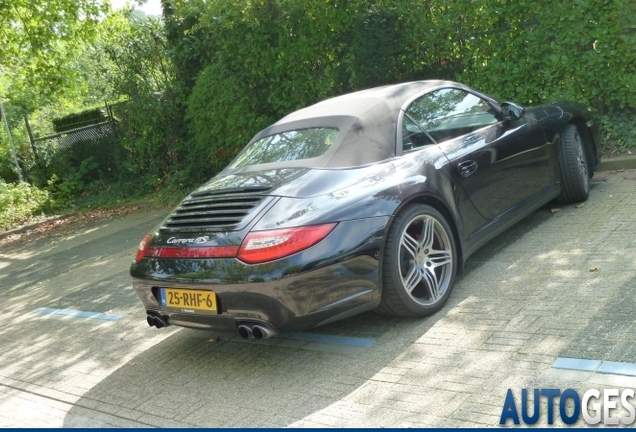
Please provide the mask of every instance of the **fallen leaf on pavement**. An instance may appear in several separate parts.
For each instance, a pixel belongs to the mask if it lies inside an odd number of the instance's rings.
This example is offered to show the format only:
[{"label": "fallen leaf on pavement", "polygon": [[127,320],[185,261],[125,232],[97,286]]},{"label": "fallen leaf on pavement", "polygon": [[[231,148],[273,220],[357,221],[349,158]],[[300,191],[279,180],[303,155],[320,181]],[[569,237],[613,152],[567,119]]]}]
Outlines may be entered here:
[{"label": "fallen leaf on pavement", "polygon": [[598,268],[596,267],[591,267],[590,269],[589,267],[589,272],[597,272],[598,270]]},{"label": "fallen leaf on pavement", "polygon": [[575,206],[577,208],[582,208],[584,205],[584,203],[581,203]]},{"label": "fallen leaf on pavement", "polygon": [[554,213],[561,211],[561,209],[559,208],[553,208],[552,207],[551,212]]}]

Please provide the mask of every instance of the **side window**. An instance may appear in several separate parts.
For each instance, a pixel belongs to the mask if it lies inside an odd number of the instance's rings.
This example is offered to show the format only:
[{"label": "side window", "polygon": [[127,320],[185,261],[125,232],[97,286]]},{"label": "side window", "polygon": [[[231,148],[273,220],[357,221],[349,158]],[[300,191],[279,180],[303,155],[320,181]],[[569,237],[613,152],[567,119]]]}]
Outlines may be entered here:
[{"label": "side window", "polygon": [[498,123],[499,120],[495,112],[485,100],[463,90],[448,88],[434,91],[423,96],[413,102],[408,108],[406,113],[437,142],[441,142],[464,135],[492,124]]},{"label": "side window", "polygon": [[428,145],[435,144],[426,133],[405,114],[403,118],[402,135],[402,139],[403,151],[404,153],[421,148]]}]

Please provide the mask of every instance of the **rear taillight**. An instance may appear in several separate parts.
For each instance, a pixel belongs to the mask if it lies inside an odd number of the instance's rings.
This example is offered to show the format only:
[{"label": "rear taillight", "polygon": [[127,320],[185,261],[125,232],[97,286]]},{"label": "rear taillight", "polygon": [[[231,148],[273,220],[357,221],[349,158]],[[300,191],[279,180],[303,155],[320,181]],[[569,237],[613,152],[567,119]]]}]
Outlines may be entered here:
[{"label": "rear taillight", "polygon": [[149,243],[152,238],[152,234],[146,234],[140,243],[135,257],[135,262],[139,262],[140,261],[144,258],[148,243]]},{"label": "rear taillight", "polygon": [[135,257],[135,262],[139,262],[144,258],[228,258],[237,257],[244,262],[250,264],[264,263],[288,256],[306,249],[316,244],[322,240],[332,231],[336,224],[324,225],[264,231],[252,232],[247,235],[240,247],[236,246],[187,246],[183,247],[175,246],[148,246],[152,238],[152,234],[147,234],[141,241]]},{"label": "rear taillight", "polygon": [[271,261],[285,257],[301,251],[310,247],[316,244],[322,240],[332,231],[336,224],[328,224],[324,225],[252,232],[248,234],[242,243],[238,252],[238,259],[249,264],[256,264]]},{"label": "rear taillight", "polygon": [[135,257],[135,262],[139,262],[144,258],[227,258],[236,257],[239,247],[237,246],[213,246],[209,247],[201,246],[188,246],[184,247],[174,246],[169,246],[149,247],[148,244],[152,238],[152,234],[147,234],[141,241]]},{"label": "rear taillight", "polygon": [[153,258],[157,257],[162,258],[227,258],[236,257],[239,247],[237,246],[212,246],[208,247],[192,246],[186,247],[147,247],[144,256]]}]

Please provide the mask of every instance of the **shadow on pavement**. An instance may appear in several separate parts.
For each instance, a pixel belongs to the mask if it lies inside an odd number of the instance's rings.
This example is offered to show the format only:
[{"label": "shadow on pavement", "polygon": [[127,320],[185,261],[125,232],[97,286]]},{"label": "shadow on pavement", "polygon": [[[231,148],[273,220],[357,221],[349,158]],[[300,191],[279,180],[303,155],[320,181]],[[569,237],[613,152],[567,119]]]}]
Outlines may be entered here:
[{"label": "shadow on pavement", "polygon": [[[497,425],[506,388],[539,387],[536,378],[564,353],[581,356],[583,347],[606,359],[619,360],[632,355],[633,347],[624,335],[631,333],[630,307],[635,299],[636,260],[624,258],[636,249],[635,238],[625,235],[625,229],[635,222],[633,213],[613,213],[620,200],[629,201],[630,193],[614,194],[615,204],[607,204],[608,185],[594,182],[592,198],[584,207],[548,205],[518,223],[471,257],[446,306],[434,316],[424,319],[396,319],[367,313],[316,329],[315,333],[375,339],[370,347],[360,348],[274,338],[256,343],[244,341],[236,336],[173,328],[159,330],[145,326],[145,312],[131,289],[127,271],[131,249],[154,222],[131,222],[116,235],[107,228],[75,238],[45,239],[26,246],[0,250],[0,283],[5,288],[5,301],[0,308],[6,323],[1,331],[0,375],[26,391],[52,389],[67,398],[71,408],[63,412],[63,426],[203,426],[207,427],[258,426],[454,426]],[[33,316],[36,307],[68,308],[122,314],[125,318],[115,323]],[[603,342],[613,331],[624,336],[612,346]],[[6,397],[0,394],[0,406]]]},{"label": "shadow on pavement", "polygon": [[[474,392],[482,383],[480,368],[496,371],[500,366],[495,358],[475,362],[473,367],[466,366],[462,384],[444,382],[440,374],[453,364],[462,364],[469,357],[464,350],[471,348],[471,331],[482,331],[490,318],[487,310],[483,310],[484,322],[472,315],[450,314],[460,304],[472,308],[475,288],[483,290],[483,284],[474,284],[475,274],[479,274],[486,263],[496,261],[516,239],[533,231],[550,217],[550,210],[544,208],[515,226],[475,255],[471,260],[446,306],[434,316],[424,319],[398,319],[367,313],[316,329],[315,333],[376,339],[369,348],[355,348],[274,338],[258,342],[242,341],[237,336],[182,329],[136,356],[85,393],[77,402],[78,407],[101,405],[102,412],[154,426],[251,427],[303,425],[303,420],[328,408],[331,413],[341,411],[342,421],[350,415],[349,410],[384,404],[414,415],[431,414],[433,420],[443,422],[455,405],[450,401],[465,402],[464,391]],[[421,396],[418,403],[403,403],[398,392],[392,396],[385,391],[399,381],[412,389],[433,380],[458,392],[436,389]],[[382,419],[382,410],[351,424],[396,425],[391,418]],[[441,320],[451,324],[454,330],[443,329],[437,333],[434,328]],[[328,424],[329,419],[313,420],[312,425]],[[421,418],[408,424],[420,425],[428,423]],[[431,360],[426,364],[412,367],[425,358]],[[415,375],[408,377],[400,374],[407,371]],[[450,344],[455,348],[450,350],[441,346]],[[75,407],[67,415],[72,418]],[[76,425],[69,420],[67,426]],[[458,344],[451,343],[457,337]]]}]

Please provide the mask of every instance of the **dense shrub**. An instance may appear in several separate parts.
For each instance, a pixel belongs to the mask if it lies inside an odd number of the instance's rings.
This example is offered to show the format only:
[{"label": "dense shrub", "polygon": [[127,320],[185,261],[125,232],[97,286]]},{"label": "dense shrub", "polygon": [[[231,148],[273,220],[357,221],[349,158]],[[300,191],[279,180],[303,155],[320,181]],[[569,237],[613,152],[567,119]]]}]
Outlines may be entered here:
[{"label": "dense shrub", "polygon": [[384,5],[371,1],[344,2],[325,6],[324,1],[266,0],[248,3],[238,1],[201,3],[191,2],[178,9],[170,9],[165,17],[169,41],[176,46],[171,51],[182,91],[188,126],[184,163],[203,180],[221,169],[259,130],[290,112],[334,95],[391,81],[415,78],[405,63],[407,42],[398,11],[392,4]]},{"label": "dense shrub", "polygon": [[223,168],[249,140],[255,132],[271,123],[276,118],[264,114],[268,111],[245,83],[233,76],[220,73],[218,64],[212,64],[202,71],[198,76],[192,93],[188,101],[187,118],[190,122],[190,129],[193,137],[186,161],[190,170],[200,173],[200,180],[208,177]]},{"label": "dense shrub", "polygon": [[99,165],[93,157],[88,157],[76,165],[69,165],[67,171],[62,175],[58,175],[57,173],[53,173],[47,183],[46,190],[50,192],[51,198],[51,207],[56,208],[67,208],[72,206],[75,198],[83,192],[93,183],[97,182],[96,173],[99,167]]},{"label": "dense shrub", "polygon": [[188,153],[184,143],[185,137],[183,98],[178,93],[167,54],[169,50],[161,21],[125,12],[111,14],[102,25],[104,29],[89,56],[90,64],[101,65],[94,72],[96,84],[103,86],[108,100],[122,100],[111,106],[115,117],[119,121],[118,136],[121,142],[122,154],[117,155],[113,176],[120,182],[135,181],[141,189],[169,183],[175,171],[183,170],[185,164],[181,163]]},{"label": "dense shrub", "polygon": [[18,183],[6,183],[0,178],[0,230],[3,230],[11,226],[28,220],[29,218],[42,212],[49,202],[49,195],[47,191],[41,190],[24,182]]},{"label": "dense shrub", "polygon": [[624,110],[616,110],[600,117],[601,133],[601,139],[600,146],[602,151],[606,154],[621,154],[630,151],[636,155],[636,110],[630,109]]},{"label": "dense shrub", "polygon": [[182,161],[187,157],[188,153],[183,141],[186,134],[182,126],[184,122],[183,111],[178,101],[167,89],[163,94],[154,93],[146,95],[140,94],[121,105],[115,110],[116,116],[120,119],[119,130],[123,154],[119,161],[119,167],[117,171],[121,180],[128,181],[132,180],[137,182],[141,187],[146,186],[152,187],[169,182],[174,174],[184,170],[185,165]]},{"label": "dense shrub", "polygon": [[[501,4],[497,1],[480,2],[482,7],[473,11],[465,10],[466,21],[475,20],[479,28],[462,30],[453,46],[464,69],[457,78],[508,99],[516,99],[523,103],[537,103],[565,98],[579,100],[594,109],[604,110],[608,107],[636,107],[636,29],[631,18],[636,11],[636,4],[631,0],[582,0],[574,2],[547,2],[534,0]],[[453,2],[448,4],[460,17],[463,2]]]},{"label": "dense shrub", "polygon": [[[177,79],[175,83],[188,125],[180,145],[176,147],[179,161],[204,177],[220,169],[260,128],[294,110],[331,96],[362,88],[414,79],[455,79],[481,89],[501,99],[533,104],[566,98],[578,100],[601,113],[626,107],[636,108],[636,29],[629,18],[636,13],[636,4],[631,0],[587,0],[559,3],[536,0],[513,2],[490,0],[471,2],[351,0],[347,1],[303,0],[208,1],[193,0],[167,5],[164,16],[168,41]],[[627,130],[617,133],[615,123],[609,136],[631,138]]]},{"label": "dense shrub", "polygon": [[[222,169],[256,132],[292,111],[335,95],[378,85],[420,79],[454,79],[480,89],[500,99],[531,105],[565,98],[579,100],[602,116],[604,147],[618,151],[636,144],[636,126],[625,110],[636,110],[636,29],[632,17],[636,15],[636,3],[632,0],[578,0],[571,2],[481,0],[477,1],[405,0],[163,0],[163,23],[116,13],[105,20],[93,53],[85,63],[95,67],[93,85],[104,86],[106,100],[127,100],[115,110],[120,126],[123,153],[116,163],[115,180],[137,184],[144,191],[155,191],[167,185],[181,187],[201,182]],[[51,186],[57,195],[84,190],[89,174],[78,166],[65,177],[59,174]]]},{"label": "dense shrub", "polygon": [[8,149],[4,152],[0,150],[0,179],[3,179],[7,182],[17,182],[19,179],[15,167],[13,159]]}]

